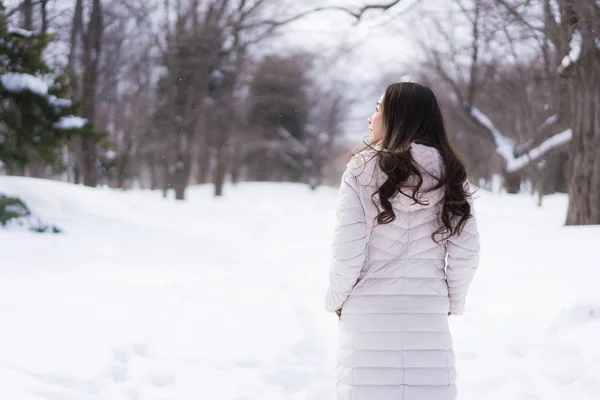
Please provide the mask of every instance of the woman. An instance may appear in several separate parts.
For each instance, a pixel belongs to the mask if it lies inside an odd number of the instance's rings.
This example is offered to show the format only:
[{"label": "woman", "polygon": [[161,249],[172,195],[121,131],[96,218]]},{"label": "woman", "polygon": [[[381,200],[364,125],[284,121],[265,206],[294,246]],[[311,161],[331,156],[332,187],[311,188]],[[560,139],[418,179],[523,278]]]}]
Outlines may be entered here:
[{"label": "woman", "polygon": [[352,158],[343,176],[337,206],[337,223],[333,248],[334,261],[330,268],[329,286],[325,301],[327,311],[336,311],[340,319],[337,377],[337,400],[450,400],[456,398],[456,378],[455,361],[448,321],[449,315],[463,314],[467,292],[478,265],[479,241],[465,168],[449,144],[441,112],[434,93],[427,87],[416,83],[397,83],[389,86],[377,104],[376,111],[369,119],[371,144]]}]

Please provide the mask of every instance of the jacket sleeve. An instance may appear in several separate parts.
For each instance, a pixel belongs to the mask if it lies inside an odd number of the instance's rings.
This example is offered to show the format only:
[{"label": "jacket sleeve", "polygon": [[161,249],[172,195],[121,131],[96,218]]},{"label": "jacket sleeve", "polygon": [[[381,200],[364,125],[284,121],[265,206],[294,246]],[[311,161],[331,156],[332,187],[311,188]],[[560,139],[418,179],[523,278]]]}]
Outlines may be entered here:
[{"label": "jacket sleeve", "polygon": [[446,277],[449,292],[450,308],[450,312],[455,315],[463,315],[465,307],[467,292],[475,274],[479,261],[480,243],[476,216],[472,200],[469,200],[473,217],[468,220],[459,236],[453,236],[447,240],[447,254]]},{"label": "jacket sleeve", "polygon": [[368,241],[368,230],[366,225],[365,212],[360,198],[357,178],[350,162],[343,176],[338,196],[336,211],[337,218],[332,249],[333,258],[329,270],[329,285],[325,298],[325,307],[327,311],[335,311],[341,308],[355,285],[358,279],[366,257],[366,248]]}]

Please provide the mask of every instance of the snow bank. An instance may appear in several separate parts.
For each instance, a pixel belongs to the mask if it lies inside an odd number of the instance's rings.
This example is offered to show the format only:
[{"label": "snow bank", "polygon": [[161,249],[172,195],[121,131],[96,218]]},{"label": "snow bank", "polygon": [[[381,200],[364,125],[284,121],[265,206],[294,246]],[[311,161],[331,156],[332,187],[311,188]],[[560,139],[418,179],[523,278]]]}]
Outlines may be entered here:
[{"label": "snow bank", "polygon": [[[320,188],[313,192],[305,185],[259,183],[225,187],[226,197],[214,199],[211,186],[190,187],[186,203],[163,199],[160,194],[143,191],[120,192],[25,178],[0,177],[2,192],[21,196],[35,213],[65,228],[63,235],[39,235],[16,230],[0,232],[0,321],[0,399],[21,400],[101,400],[165,399],[176,400],[323,400],[335,398],[335,366],[338,324],[335,316],[323,310],[337,188]],[[476,205],[482,239],[481,266],[473,284],[464,317],[450,318],[457,359],[460,399],[513,400],[596,400],[600,391],[600,333],[597,248],[600,227],[563,227],[567,202],[564,196],[546,196],[543,208],[537,208],[529,196],[494,195],[481,190]]]}]

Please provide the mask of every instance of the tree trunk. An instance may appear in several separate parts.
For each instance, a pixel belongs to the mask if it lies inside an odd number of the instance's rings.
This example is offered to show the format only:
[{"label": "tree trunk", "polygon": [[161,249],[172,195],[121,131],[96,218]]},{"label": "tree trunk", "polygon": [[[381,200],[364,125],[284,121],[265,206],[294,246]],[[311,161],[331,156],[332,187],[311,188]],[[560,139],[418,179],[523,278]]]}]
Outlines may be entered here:
[{"label": "tree trunk", "polygon": [[566,225],[577,225],[600,224],[600,52],[597,47],[597,33],[600,29],[600,8],[591,0],[582,0],[577,2],[566,2],[566,10],[572,13],[572,28],[578,31],[581,36],[581,50],[578,58],[560,72],[568,76],[569,90],[572,114],[572,125],[573,137],[570,145],[569,154],[570,159],[569,202]]},{"label": "tree trunk", "polygon": [[157,159],[156,154],[153,152],[149,154],[148,158],[148,162],[150,170],[150,188],[152,191],[157,190],[159,186],[158,179],[158,172]]},{"label": "tree trunk", "polygon": [[190,176],[183,170],[187,167],[183,166],[177,166],[175,172],[173,182],[173,186],[175,190],[175,200],[185,200],[185,192],[187,185],[187,178]]},{"label": "tree trunk", "polygon": [[239,158],[240,158],[240,154],[236,152],[234,152],[231,159],[230,176],[232,185],[237,185],[238,181],[239,183],[241,164]]},{"label": "tree trunk", "polygon": [[175,190],[175,200],[185,200],[185,191],[188,185],[190,180],[191,164],[191,155],[190,146],[188,145],[181,149],[178,157],[178,161],[175,166],[175,170],[173,178],[173,186]]},{"label": "tree trunk", "polygon": [[128,177],[133,175],[131,171],[132,158],[133,140],[131,136],[131,130],[128,130],[125,135],[125,140],[126,144],[125,149],[120,155],[117,162],[117,187],[122,189],[126,189],[125,184]]},{"label": "tree trunk", "polygon": [[163,157],[163,166],[163,184],[162,189],[164,198],[167,198],[168,192],[169,189],[171,185],[170,184],[169,162],[167,157]]},{"label": "tree trunk", "polygon": [[508,194],[517,194],[520,189],[521,179],[518,173],[510,173],[506,171],[503,171],[504,186]]},{"label": "tree trunk", "polygon": [[75,184],[80,184],[82,181],[82,176],[81,169],[82,161],[81,138],[75,138],[73,142],[74,154],[72,166],[73,168],[73,176]]},{"label": "tree trunk", "polygon": [[33,31],[33,0],[24,0],[21,6],[23,22],[23,25],[24,29],[28,30]]},{"label": "tree trunk", "polygon": [[182,184],[182,183],[179,182],[175,184],[175,199],[178,200],[185,200],[185,192],[187,185]]},{"label": "tree trunk", "polygon": [[[75,64],[79,40],[78,39],[81,35],[83,23],[83,0],[76,0],[70,35],[70,45],[68,59],[66,69],[66,74],[69,80],[71,92],[71,99],[75,102],[79,102],[81,98],[80,92],[77,85],[78,81],[75,71],[76,69]],[[73,155],[71,165],[73,172],[74,183],[77,184],[81,183],[81,173],[83,161],[81,138],[75,137],[73,140]]]},{"label": "tree trunk", "polygon": [[219,197],[223,195],[223,186],[224,186],[227,169],[227,164],[228,152],[225,146],[223,146],[218,149],[216,157],[216,163],[214,173],[215,196]]},{"label": "tree trunk", "polygon": [[208,175],[210,171],[210,149],[207,139],[206,141],[205,137],[203,141],[201,137],[200,150],[198,160],[198,171],[197,180],[199,184],[203,184],[208,183]]},{"label": "tree trunk", "polygon": [[570,153],[571,165],[569,187],[569,204],[566,225],[577,225],[600,224],[600,71],[600,62],[594,65],[588,60],[583,60],[576,72],[581,75],[579,79],[575,77],[571,78],[571,88],[573,119],[573,137],[570,147]]},{"label": "tree trunk", "polygon": [[75,57],[77,52],[77,48],[78,38],[81,34],[83,22],[83,0],[76,0],[75,6],[75,10],[73,18],[71,31],[70,36],[70,46],[67,65],[66,70],[70,80],[73,85],[76,82],[74,69]]},{"label": "tree trunk", "polygon": [[[82,116],[92,123],[95,121],[96,95],[99,62],[102,48],[103,28],[103,20],[100,0],[94,0],[89,23],[87,31],[85,35],[83,65],[84,69],[83,84],[83,97],[85,104]],[[97,154],[97,150],[95,141],[89,138],[83,138],[82,143],[83,169],[83,181],[84,185],[93,187],[97,185],[97,174],[96,170]]]},{"label": "tree trunk", "polygon": [[93,187],[97,186],[97,174],[96,168],[97,152],[95,144],[92,140],[86,138],[82,140],[83,175],[82,173],[83,185]]},{"label": "tree trunk", "polygon": [[41,10],[42,22],[41,33],[46,35],[48,27],[48,23],[47,6],[48,0],[41,0],[40,5]]}]

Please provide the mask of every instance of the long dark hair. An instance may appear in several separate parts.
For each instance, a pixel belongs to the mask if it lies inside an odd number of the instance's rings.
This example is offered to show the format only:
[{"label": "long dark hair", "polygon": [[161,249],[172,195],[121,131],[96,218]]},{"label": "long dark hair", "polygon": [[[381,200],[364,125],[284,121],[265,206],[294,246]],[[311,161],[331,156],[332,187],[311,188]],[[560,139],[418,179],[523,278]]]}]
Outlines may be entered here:
[{"label": "long dark hair", "polygon": [[[470,204],[467,199],[471,196],[466,187],[467,175],[463,164],[450,144],[447,136],[441,111],[436,96],[430,88],[424,85],[410,82],[392,83],[385,91],[383,103],[383,137],[378,143],[368,144],[366,148],[374,150],[378,165],[388,178],[373,195],[374,203],[377,196],[382,209],[375,219],[380,224],[392,223],[396,217],[390,200],[397,195],[403,195],[409,197],[416,203],[424,205],[419,198],[423,177],[410,151],[413,143],[433,147],[440,153],[444,166],[441,176],[435,177],[437,184],[425,191],[428,192],[440,189],[444,189],[443,210],[440,216],[441,227],[431,235],[433,240],[440,241],[438,234],[444,239],[461,233],[468,219],[472,217]],[[407,193],[402,189],[410,186],[411,192]]]}]

